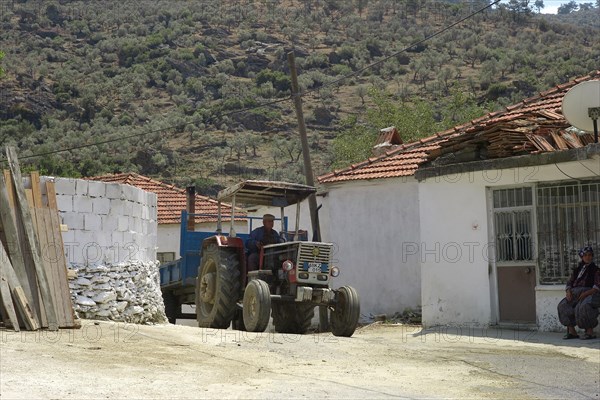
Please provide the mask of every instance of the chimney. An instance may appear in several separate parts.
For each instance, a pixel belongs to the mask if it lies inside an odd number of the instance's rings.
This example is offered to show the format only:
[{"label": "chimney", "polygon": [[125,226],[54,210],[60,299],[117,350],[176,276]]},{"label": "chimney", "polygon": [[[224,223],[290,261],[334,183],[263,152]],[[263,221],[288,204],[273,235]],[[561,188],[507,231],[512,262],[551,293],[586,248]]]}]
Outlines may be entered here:
[{"label": "chimney", "polygon": [[403,142],[396,128],[392,126],[381,130],[377,139],[376,144],[372,147],[372,152],[374,156],[379,156],[384,154],[385,152],[393,150],[403,144]]},{"label": "chimney", "polygon": [[189,214],[195,214],[195,186],[188,186],[186,189],[186,210],[188,214],[187,227],[187,231],[195,231],[195,217],[190,217]]}]

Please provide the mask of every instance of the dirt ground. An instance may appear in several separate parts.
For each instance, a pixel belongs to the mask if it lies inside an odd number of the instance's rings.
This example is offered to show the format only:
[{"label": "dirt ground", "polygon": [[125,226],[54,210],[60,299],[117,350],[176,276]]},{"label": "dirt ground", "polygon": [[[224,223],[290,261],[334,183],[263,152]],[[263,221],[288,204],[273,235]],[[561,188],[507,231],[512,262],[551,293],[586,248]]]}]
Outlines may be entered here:
[{"label": "dirt ground", "polygon": [[89,321],[83,321],[83,329],[38,333],[0,330],[0,399],[113,398],[145,399],[200,398],[454,398],[460,399],[489,398],[600,399],[600,340],[584,341],[580,340],[562,341],[561,334],[519,331],[443,328],[423,330],[419,327],[399,325],[370,325],[359,329],[352,338],[337,338],[328,334],[286,335],[271,333],[255,334],[229,330],[215,330],[173,325],[148,326]]}]

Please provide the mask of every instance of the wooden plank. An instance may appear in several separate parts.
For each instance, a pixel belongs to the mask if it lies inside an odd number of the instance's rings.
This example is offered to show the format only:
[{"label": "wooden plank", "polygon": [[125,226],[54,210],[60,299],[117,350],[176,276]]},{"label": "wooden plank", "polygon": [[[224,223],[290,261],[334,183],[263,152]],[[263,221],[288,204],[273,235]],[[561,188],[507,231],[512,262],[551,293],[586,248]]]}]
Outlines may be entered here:
[{"label": "wooden plank", "polygon": [[49,242],[54,250],[53,256],[56,258],[55,271],[57,272],[56,281],[59,287],[58,295],[61,300],[61,327],[76,327],[74,311],[69,286],[68,277],[67,262],[64,251],[64,245],[60,225],[60,221],[57,204],[55,186],[54,182],[46,181],[46,190],[49,209],[47,209],[50,219],[50,227],[48,232],[54,236],[49,238]]},{"label": "wooden plank", "polygon": [[[37,229],[43,263],[46,270],[50,277],[50,286],[54,299],[56,299],[56,274],[53,273],[54,267],[48,253],[50,250],[50,241],[48,237],[47,230],[48,223],[46,222],[46,218],[42,210],[43,204],[39,172],[34,171],[30,173],[31,191],[33,199],[33,209],[35,216],[35,220],[37,224]],[[42,313],[41,320],[42,324],[47,325],[47,321],[44,315]],[[54,307],[59,320],[59,307],[55,303]],[[60,321],[58,321],[59,327],[61,326]]]},{"label": "wooden plank", "polygon": [[23,291],[22,287],[18,286],[12,290],[12,294],[15,299],[17,305],[21,316],[22,316],[25,322],[26,327],[30,330],[36,330],[41,329],[37,323],[35,318],[35,314],[26,300]]},{"label": "wooden plank", "polygon": [[15,186],[18,207],[21,219],[25,229],[25,237],[31,251],[40,289],[50,330],[57,330],[58,326],[55,312],[54,311],[54,300],[50,291],[48,279],[41,260],[40,250],[36,241],[34,231],[31,215],[27,206],[27,202],[24,189],[22,183],[22,176],[15,148],[13,147],[6,147],[6,153]]},{"label": "wooden plank", "polygon": [[[65,298],[63,294],[65,287],[68,293],[68,281],[66,277],[66,272],[61,275],[61,268],[66,268],[62,259],[64,258],[62,243],[58,244],[55,238],[55,232],[58,228],[53,226],[52,216],[51,214],[55,211],[48,208],[45,208],[36,210],[43,216],[44,224],[43,230],[45,237],[44,245],[45,245],[43,254],[45,265],[48,269],[48,273],[52,277],[51,282],[51,288],[55,302],[55,310],[59,327],[68,327],[67,318],[70,313],[71,303],[70,295]],[[62,279],[67,281],[66,285],[61,284]],[[67,305],[69,309],[67,312]]]},{"label": "wooden plank", "polygon": [[31,189],[25,189],[25,193],[27,201],[32,218],[33,226],[37,237],[38,235],[38,244],[39,242],[39,228],[37,219],[36,210],[34,206],[33,194]]},{"label": "wooden plank", "polygon": [[[22,283],[25,290],[30,289],[24,293],[31,296],[27,298],[36,316],[36,320],[44,327],[48,327],[48,322],[41,303],[41,297],[32,257],[31,250],[25,240],[25,229],[23,225],[23,221],[18,217],[18,213],[15,183],[10,171],[4,171],[8,173],[6,183],[13,216],[17,229],[18,238],[17,239],[20,244],[27,283]],[[21,279],[20,273],[18,278]],[[13,255],[9,253],[12,257]]]},{"label": "wooden plank", "polygon": [[58,210],[56,192],[55,187],[55,183],[52,181],[47,181],[46,184],[46,189],[48,201],[48,207],[53,210]]},{"label": "wooden plank", "polygon": [[[28,275],[26,270],[22,243],[20,237],[14,214],[15,209],[11,209],[8,192],[8,186],[5,180],[5,174],[0,176],[0,217],[7,240],[7,251],[18,281],[24,293],[27,303],[35,307],[35,305]],[[37,316],[34,320],[38,321]]]},{"label": "wooden plank", "polygon": [[43,207],[41,187],[40,184],[40,177],[38,171],[34,171],[30,173],[31,183],[31,188],[34,201],[34,206],[37,208],[41,208]]},{"label": "wooden plank", "polygon": [[15,309],[12,301],[11,294],[7,279],[3,276],[0,276],[0,299],[7,319],[10,323],[15,331],[20,331],[19,323]]},{"label": "wooden plank", "polygon": [[3,170],[4,179],[6,183],[8,199],[8,203],[12,209],[16,209],[16,205],[15,196],[14,186],[11,175],[10,170]]},{"label": "wooden plank", "polygon": [[[11,263],[7,253],[3,246],[0,246],[0,272],[0,276],[6,279],[10,288],[10,292],[15,300],[14,304],[16,304],[19,314],[22,318],[27,329],[34,330],[40,329],[35,315],[27,299]],[[18,327],[19,323],[17,322],[16,326]]]},{"label": "wooden plank", "polygon": [[[34,204],[34,197],[32,189],[25,189],[25,192],[30,211],[32,216],[32,220],[37,242],[42,252],[42,260],[47,273],[51,270],[51,267],[47,261],[43,254],[43,249],[47,246],[47,242],[45,230],[45,224],[43,220],[43,214],[41,213],[41,209],[37,209]],[[34,297],[40,305],[37,312],[41,325],[45,327],[48,326],[47,317],[44,312],[39,312],[41,310],[45,310],[45,307],[41,293],[41,289],[37,285],[37,296],[34,292]]]}]

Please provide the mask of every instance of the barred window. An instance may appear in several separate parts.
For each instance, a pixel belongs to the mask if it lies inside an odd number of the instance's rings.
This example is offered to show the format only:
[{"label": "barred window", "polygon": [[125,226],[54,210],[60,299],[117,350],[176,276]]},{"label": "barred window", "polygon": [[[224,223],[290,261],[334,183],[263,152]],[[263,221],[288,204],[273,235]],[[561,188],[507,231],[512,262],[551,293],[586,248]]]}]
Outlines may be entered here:
[{"label": "barred window", "polygon": [[493,190],[494,222],[495,244],[495,254],[496,262],[506,262],[529,261],[533,260],[532,211],[533,206],[532,193],[532,188],[528,187],[523,188],[501,189]]},{"label": "barred window", "polygon": [[600,180],[575,182],[559,185],[540,185],[537,189],[537,223],[539,258],[540,284],[563,284],[568,280],[571,269],[579,262],[578,252],[580,248],[588,245],[597,248],[600,243]]}]

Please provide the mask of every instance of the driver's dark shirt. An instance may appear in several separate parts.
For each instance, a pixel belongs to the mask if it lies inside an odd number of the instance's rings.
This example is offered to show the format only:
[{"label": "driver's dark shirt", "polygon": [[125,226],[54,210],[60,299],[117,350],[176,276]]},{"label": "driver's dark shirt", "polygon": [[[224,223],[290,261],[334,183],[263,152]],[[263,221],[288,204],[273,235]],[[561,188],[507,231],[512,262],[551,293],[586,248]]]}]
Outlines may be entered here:
[{"label": "driver's dark shirt", "polygon": [[271,244],[275,244],[283,242],[278,232],[273,229],[271,229],[268,233],[264,226],[254,229],[250,234],[250,238],[246,242],[246,247],[250,253],[258,252],[257,243],[261,242],[266,245]]}]

